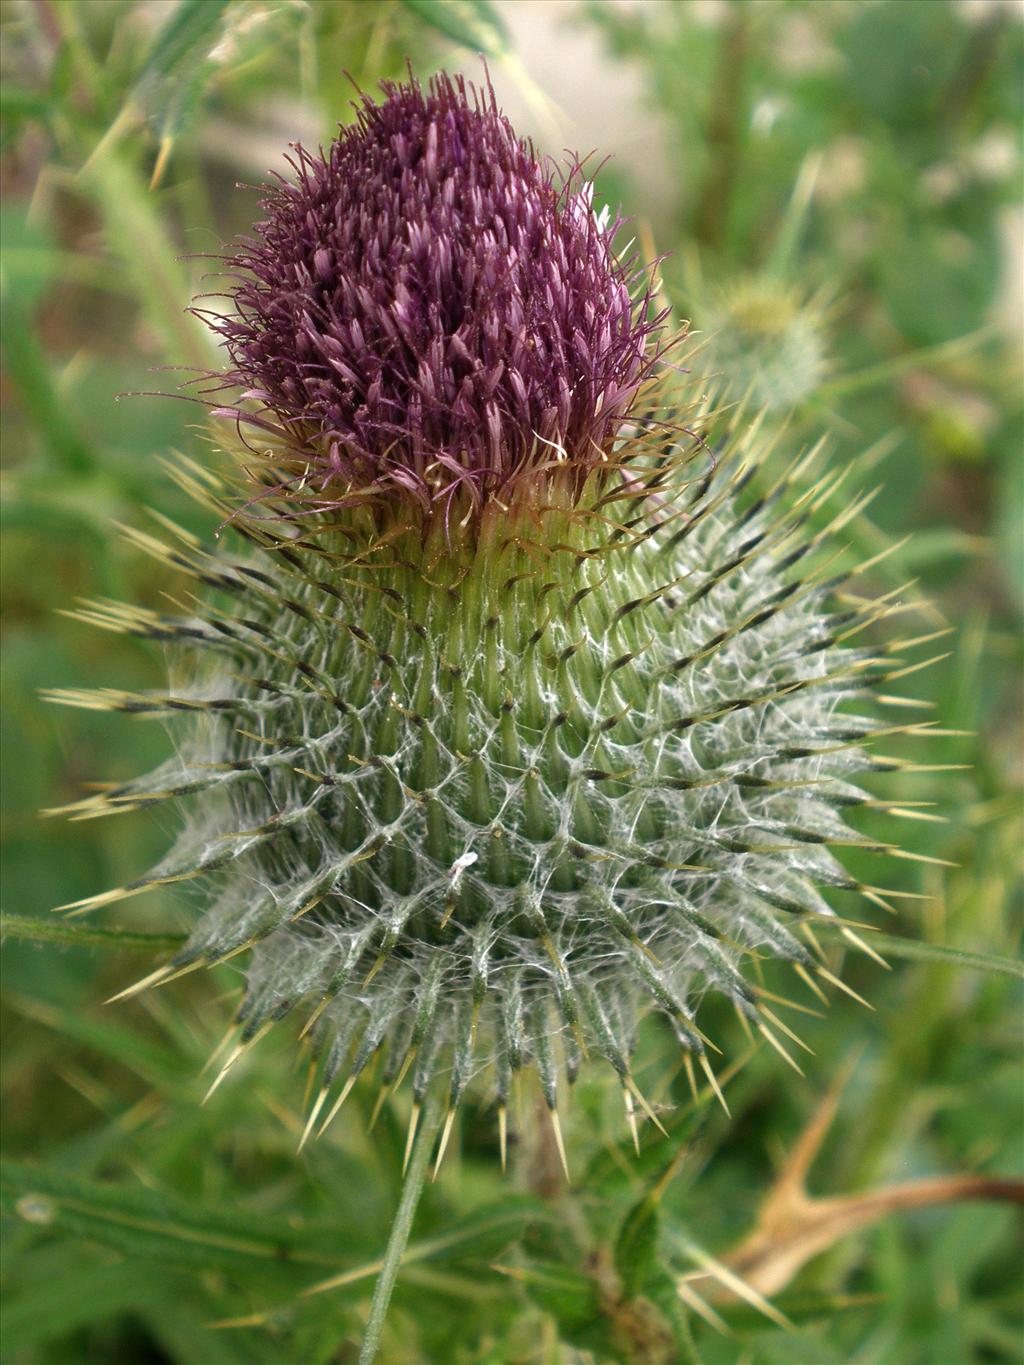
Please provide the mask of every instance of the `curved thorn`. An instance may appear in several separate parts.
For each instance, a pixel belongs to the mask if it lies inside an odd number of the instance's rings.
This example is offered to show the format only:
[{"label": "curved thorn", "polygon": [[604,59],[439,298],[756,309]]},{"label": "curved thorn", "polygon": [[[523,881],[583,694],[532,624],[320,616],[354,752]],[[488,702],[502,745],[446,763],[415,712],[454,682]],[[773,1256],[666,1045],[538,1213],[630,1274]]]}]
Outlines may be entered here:
[{"label": "curved thorn", "polygon": [[735,1003],[734,1008],[737,1018],[749,1043],[754,1041],[750,1023],[745,1014]]},{"label": "curved thorn", "polygon": [[397,1092],[401,1086],[404,1079],[417,1053],[417,1048],[414,1044],[409,1050],[395,1079],[392,1084],[392,1091]]},{"label": "curved thorn", "polygon": [[298,1036],[301,1040],[308,1035],[330,1003],[331,997],[325,996],[319,1003],[314,1010],[303,1026]]},{"label": "curved thorn", "polygon": [[772,1011],[765,1006],[761,1006],[761,1012],[766,1017],[799,1047],[810,1055],[815,1055],[813,1049],[808,1045],[782,1020]]},{"label": "curved thorn", "polygon": [[214,1049],[200,1071],[200,1075],[205,1074],[228,1045],[237,1027],[233,1022],[228,1028],[224,1036]]},{"label": "curved thorn", "polygon": [[369,1122],[367,1131],[372,1132],[384,1104],[390,1092],[391,1087],[386,1084],[382,1084],[377,1096]]},{"label": "curved thorn", "polygon": [[687,1050],[683,1055],[684,1068],[686,1073],[688,1083],[694,1103],[698,1102],[698,1091],[692,1056]]},{"label": "curved thorn", "polygon": [[686,1249],[688,1255],[710,1275],[739,1297],[752,1306],[778,1325],[789,1331],[795,1331],[792,1323],[763,1296],[720,1261],[706,1253],[700,1248],[690,1242]]},{"label": "curved thorn", "polygon": [[758,1023],[758,1030],[770,1044],[796,1073],[802,1076],[805,1074],[783,1045],[764,1023]]},{"label": "curved thorn", "polygon": [[688,1307],[722,1335],[729,1336],[733,1335],[727,1324],[713,1308],[694,1290],[684,1281],[677,1283],[676,1290],[677,1294]]},{"label": "curved thorn", "polygon": [[201,1102],[202,1106],[206,1104],[219,1087],[229,1071],[246,1051],[252,1047],[264,1036],[271,1026],[271,1022],[267,1021],[250,1040],[240,1042],[233,1048],[223,1066]]}]

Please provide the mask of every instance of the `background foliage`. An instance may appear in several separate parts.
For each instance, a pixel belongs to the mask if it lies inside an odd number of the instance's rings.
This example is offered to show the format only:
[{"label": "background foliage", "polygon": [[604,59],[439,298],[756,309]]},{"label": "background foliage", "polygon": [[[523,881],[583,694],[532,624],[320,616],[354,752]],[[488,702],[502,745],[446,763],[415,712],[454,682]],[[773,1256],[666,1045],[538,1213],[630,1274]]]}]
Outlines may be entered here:
[{"label": "background foliage", "polygon": [[[690,1311],[684,1272],[728,1251],[750,1229],[783,1161],[831,1086],[839,1108],[808,1181],[825,1196],[937,1173],[1011,1172],[1020,1167],[1019,986],[1012,963],[1020,916],[1020,618],[1024,603],[1017,251],[1023,32],[1018,5],[997,0],[663,1],[550,4],[567,42],[584,33],[642,86],[647,117],[667,135],[669,193],[651,223],[625,160],[601,168],[597,194],[634,214],[678,314],[713,336],[693,366],[736,376],[774,404],[792,450],[829,431],[834,462],[872,451],[856,479],[885,489],[845,533],[862,556],[913,533],[871,576],[914,606],[895,627],[913,636],[952,627],[945,659],[906,683],[941,723],[891,747],[925,772],[897,772],[879,788],[901,801],[928,800],[943,824],[876,813],[865,829],[943,862],[858,863],[857,873],[920,897],[846,912],[885,925],[893,971],[834,949],[835,965],[875,1012],[839,995],[820,1017],[780,1010],[809,1046],[802,1080],[724,1014],[706,1025],[722,1045],[731,1121],[703,1088],[694,1101],[665,1034],[654,1024],[641,1041],[641,1074],[670,1136],[646,1128],[634,1157],[617,1095],[585,1077],[566,1121],[573,1188],[559,1179],[545,1122],[528,1094],[511,1177],[500,1175],[487,1093],[463,1115],[451,1155],[421,1208],[385,1338],[384,1359],[477,1362],[677,1360],[905,1365],[1019,1360],[1019,1225],[1004,1204],[934,1206],[839,1236],[774,1296],[788,1327],[707,1280],[692,1282],[723,1319],[717,1328]],[[226,1029],[240,978],[228,967],[111,1008],[100,1002],[138,976],[191,918],[186,896],[152,895],[92,921],[73,944],[30,941],[66,933],[49,908],[127,880],[161,850],[168,831],[140,816],[77,825],[39,820],[38,810],[81,796],[83,781],[130,776],[163,758],[168,741],[156,726],[39,706],[42,686],[157,686],[166,665],[152,650],[60,618],[79,596],[109,595],[153,605],[183,589],[122,543],[113,523],[144,524],[147,505],[199,526],[161,471],[161,452],[204,450],[195,408],[114,394],[174,386],[155,366],[216,364],[208,335],[183,309],[222,243],[252,220],[254,199],[233,183],[260,180],[290,138],[325,139],[349,110],[343,68],[364,88],[404,67],[478,70],[477,51],[549,107],[560,91],[535,86],[505,10],[480,0],[179,0],[9,0],[2,6],[3,310],[5,441],[5,903],[14,921],[5,945],[5,1358],[13,1362],[340,1362],[353,1358],[397,1193],[407,1113],[389,1101],[368,1135],[372,1096],[356,1093],[346,1120],[296,1158],[305,1083],[287,1040],[267,1043],[201,1108],[204,1064]],[[776,975],[768,985],[814,1008],[799,982]]]}]

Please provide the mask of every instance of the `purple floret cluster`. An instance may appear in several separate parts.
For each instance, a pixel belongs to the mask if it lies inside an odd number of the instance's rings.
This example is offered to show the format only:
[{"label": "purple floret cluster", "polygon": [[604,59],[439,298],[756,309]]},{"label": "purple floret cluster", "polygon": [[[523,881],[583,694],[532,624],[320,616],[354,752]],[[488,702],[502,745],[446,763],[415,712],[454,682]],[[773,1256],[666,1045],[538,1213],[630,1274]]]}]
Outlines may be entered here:
[{"label": "purple floret cluster", "polygon": [[428,509],[460,492],[477,508],[525,475],[564,463],[585,472],[608,460],[626,416],[658,358],[649,341],[664,319],[652,315],[649,275],[612,251],[617,224],[596,217],[579,162],[564,171],[537,156],[498,110],[493,91],[440,74],[428,86],[386,83],[380,105],[363,96],[357,118],[324,153],[295,149],[295,178],[266,190],[265,218],[227,261],[227,272],[238,277],[229,316],[209,315],[232,360],[224,381],[242,390],[245,403],[222,410],[272,432],[301,465],[304,488],[342,502],[349,491],[411,494]]}]

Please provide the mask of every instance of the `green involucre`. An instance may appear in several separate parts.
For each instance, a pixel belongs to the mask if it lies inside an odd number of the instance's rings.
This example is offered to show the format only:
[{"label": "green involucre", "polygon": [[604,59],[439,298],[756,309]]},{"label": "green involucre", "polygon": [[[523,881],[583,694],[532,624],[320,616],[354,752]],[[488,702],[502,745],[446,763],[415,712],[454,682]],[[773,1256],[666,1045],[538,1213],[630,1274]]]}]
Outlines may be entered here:
[{"label": "green involucre", "polygon": [[164,696],[109,694],[85,702],[139,713],[190,712],[181,754],[150,775],[80,804],[83,815],[188,797],[188,822],[173,852],[144,880],[81,904],[85,909],[157,883],[202,877],[209,886],[207,907],[184,948],[155,980],[252,949],[239,1019],[243,1044],[293,1008],[303,1011],[320,1060],[319,1109],[335,1084],[346,1087],[380,1051],[385,1087],[410,1077],[416,1103],[440,1083],[453,1109],[483,1067],[503,1107],[514,1074],[532,1064],[553,1107],[560,1072],[573,1078],[584,1055],[604,1057],[627,1086],[636,1019],[648,1007],[668,1017],[684,1050],[704,1055],[694,1011],[707,991],[721,992],[762,1028],[757,997],[740,969],[749,951],[815,965],[795,931],[802,920],[834,915],[818,888],[855,886],[828,847],[853,841],[842,812],[864,798],[849,778],[871,764],[861,743],[874,725],[843,706],[885,674],[871,657],[847,646],[876,608],[857,598],[839,615],[812,564],[818,542],[786,477],[755,501],[739,444],[702,473],[650,469],[630,488],[586,492],[577,508],[493,508],[475,527],[380,527],[365,510],[334,514],[331,525],[294,535],[273,519],[233,519],[248,547],[241,556],[138,539],[206,584],[220,604],[201,619],[167,619],[122,609],[93,620],[186,644],[180,689]]}]

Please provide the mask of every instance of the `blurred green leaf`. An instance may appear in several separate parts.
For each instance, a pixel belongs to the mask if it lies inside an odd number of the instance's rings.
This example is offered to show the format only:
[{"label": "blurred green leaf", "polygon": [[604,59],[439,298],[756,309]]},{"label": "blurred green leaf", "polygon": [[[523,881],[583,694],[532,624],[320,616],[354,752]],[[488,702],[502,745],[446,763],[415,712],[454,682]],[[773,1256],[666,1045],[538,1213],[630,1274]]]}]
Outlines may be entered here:
[{"label": "blurred green leaf", "polygon": [[970,354],[992,340],[996,330],[990,325],[984,325],[971,332],[903,353],[827,381],[818,387],[815,397],[820,401],[832,401],[840,397],[847,397],[872,387],[888,386],[902,374],[914,370],[923,370],[948,364]]},{"label": "blurred green leaf", "polygon": [[489,0],[400,0],[404,7],[424,22],[455,42],[474,51],[496,58],[505,55],[510,49],[510,35],[495,5]]},{"label": "blurred green leaf", "polygon": [[21,121],[27,119],[41,119],[46,117],[50,110],[50,101],[46,95],[34,90],[18,86],[6,80],[0,87],[0,116],[10,120],[16,125]]},{"label": "blurred green leaf", "polygon": [[939,111],[942,99],[967,45],[966,27],[958,22],[953,7],[928,0],[900,0],[894,3],[857,7],[846,43],[847,65],[844,76],[854,102],[887,124],[916,130],[933,126],[930,116]]},{"label": "blurred green leaf", "polygon": [[[488,1206],[460,1219],[441,1233],[408,1246],[402,1257],[402,1266],[448,1252],[455,1259],[493,1257],[532,1221],[546,1221],[546,1211],[540,1202],[529,1196],[513,1196],[503,1201],[501,1206]],[[340,1289],[374,1279],[380,1268],[380,1261],[374,1261],[311,1287],[308,1293],[336,1292]]]},{"label": "blurred green leaf", "polygon": [[1019,611],[1024,613],[1024,459],[1020,459],[1020,451],[1024,442],[1024,425],[1017,419],[1011,423],[1008,435],[1009,456],[1003,462],[997,481],[997,498],[996,529],[998,540],[998,565],[1013,595]]},{"label": "blurred green leaf", "polygon": [[912,570],[919,572],[934,566],[969,557],[977,558],[990,549],[988,541],[952,527],[942,527],[931,529],[918,529],[895,556],[904,571]]},{"label": "blurred green leaf", "polygon": [[195,1059],[158,1042],[145,1032],[122,1025],[95,1019],[86,1011],[76,1008],[65,1009],[23,996],[9,996],[8,1004],[26,1018],[106,1057],[143,1079],[146,1083],[169,1093],[179,1093],[190,1102],[195,1103]]},{"label": "blurred green leaf", "polygon": [[986,225],[986,230],[966,237],[951,224],[938,223],[925,225],[893,242],[880,261],[881,282],[893,319],[903,335],[915,346],[928,347],[955,340],[982,327],[996,293],[1000,275],[999,242],[994,223]]},{"label": "blurred green leaf", "polygon": [[203,1365],[281,1365],[280,1342],[268,1338],[264,1331],[246,1332],[218,1330],[211,1325],[209,1312],[202,1314],[203,1303],[195,1304],[195,1293],[180,1296],[176,1303],[159,1300],[145,1305],[142,1314],[157,1343],[175,1360],[201,1361]]},{"label": "blurred green leaf", "polygon": [[132,1256],[195,1266],[241,1267],[254,1263],[309,1266],[338,1264],[345,1254],[336,1229],[300,1227],[291,1221],[203,1206],[139,1186],[134,1188],[83,1179],[43,1166],[7,1161],[0,1165],[0,1191],[5,1211],[36,1225],[58,1227],[82,1237],[94,1237]]},{"label": "blurred green leaf", "polygon": [[[44,1267],[51,1273],[29,1279],[18,1287],[8,1287],[4,1313],[4,1350],[11,1359],[44,1343],[53,1341],[76,1328],[159,1301],[171,1304],[179,1287],[175,1281],[168,1282],[165,1270],[143,1262],[127,1263],[120,1258],[104,1264],[79,1265],[70,1257],[59,1274],[54,1274],[52,1265]],[[47,1213],[46,1204],[29,1204],[24,1207],[31,1217]]]},{"label": "blurred green leaf", "polygon": [[597,1340],[605,1344],[606,1331],[603,1325],[599,1287],[595,1279],[574,1268],[551,1261],[535,1260],[528,1267],[514,1271],[514,1279],[524,1286],[531,1299],[556,1318],[561,1331],[569,1341],[586,1346]]},{"label": "blurred green leaf", "polygon": [[123,101],[116,117],[91,154],[85,168],[90,171],[99,159],[108,157],[129,132],[145,119],[153,120],[159,128],[160,148],[151,183],[155,185],[160,177],[174,138],[201,100],[205,84],[217,69],[208,58],[231,0],[180,0],[154,38],[132,89]]},{"label": "blurred green leaf", "polygon": [[687,1314],[683,1309],[677,1289],[677,1283],[674,1275],[662,1265],[656,1263],[651,1266],[647,1276],[646,1293],[655,1305],[671,1332],[677,1354],[676,1365],[701,1365]]},{"label": "blurred green leaf", "polygon": [[536,1224],[543,1228],[549,1224],[552,1216],[549,1208],[534,1196],[509,1193],[495,1204],[488,1204],[459,1219],[445,1232],[420,1244],[412,1244],[424,1255],[444,1251],[459,1259],[493,1260],[512,1241],[521,1236],[529,1225]]},{"label": "blurred green leaf", "polygon": [[175,72],[181,64],[207,51],[212,34],[217,30],[231,0],[180,0],[155,38],[145,60],[139,79],[143,82],[155,76],[167,76]]},{"label": "blurred green leaf", "polygon": [[93,467],[93,456],[87,444],[78,433],[65,405],[60,401],[47,358],[34,333],[31,318],[15,292],[4,289],[3,294],[2,321],[2,338],[5,367],[16,387],[29,419],[45,442],[50,455],[58,467],[73,473],[85,473]]},{"label": "blurred green leaf", "polygon": [[145,317],[160,338],[161,350],[169,362],[204,368],[216,359],[216,349],[206,328],[187,312],[193,289],[168,230],[159,199],[149,192],[130,163],[112,150],[94,158],[82,173],[82,180],[104,222],[107,243],[141,305]]},{"label": "blurred green leaf", "polygon": [[655,1264],[660,1226],[658,1200],[655,1194],[648,1192],[628,1213],[619,1232],[614,1251],[615,1267],[620,1279],[624,1293],[631,1298],[642,1292]]}]

